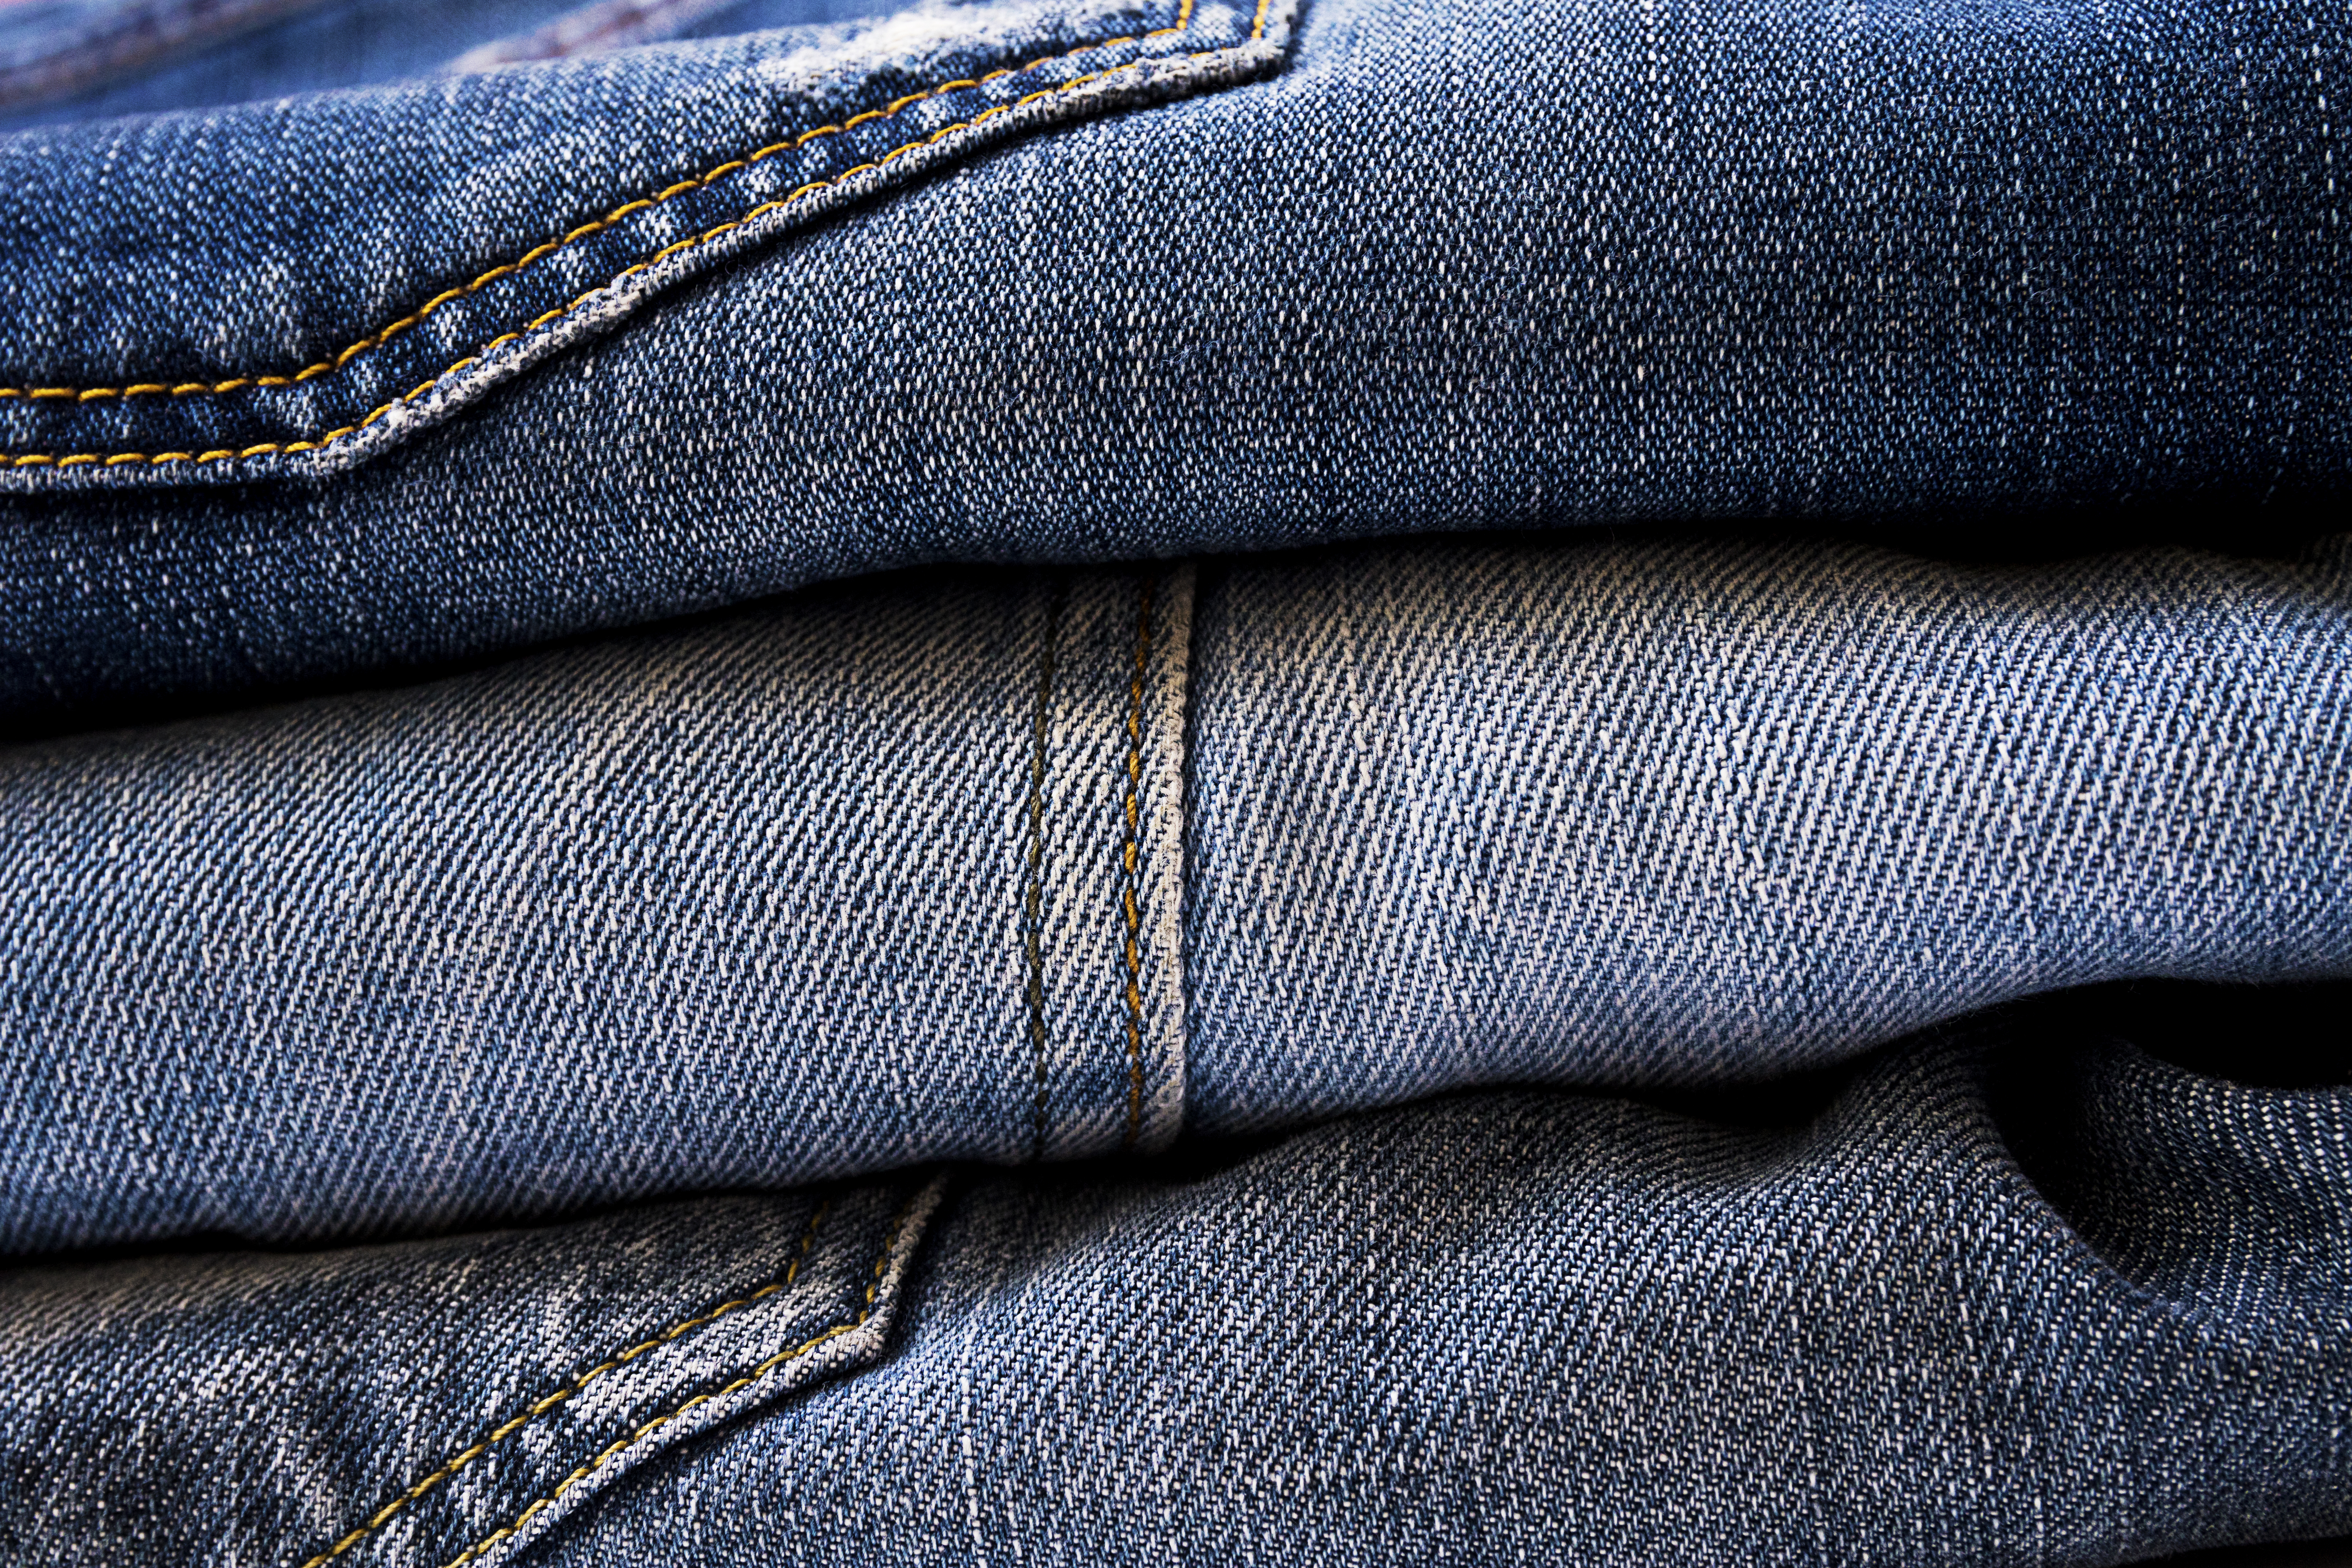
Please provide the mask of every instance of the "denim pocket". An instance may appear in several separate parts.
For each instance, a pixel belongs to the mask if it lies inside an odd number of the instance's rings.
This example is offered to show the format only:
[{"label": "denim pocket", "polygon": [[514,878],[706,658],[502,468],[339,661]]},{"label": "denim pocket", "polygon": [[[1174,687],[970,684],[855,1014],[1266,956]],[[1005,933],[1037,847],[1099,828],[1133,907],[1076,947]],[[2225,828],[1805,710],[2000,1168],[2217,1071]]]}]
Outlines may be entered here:
[{"label": "denim pocket", "polygon": [[[1,144],[0,251],[16,300],[0,333],[0,484],[311,476],[343,468],[478,400],[488,390],[696,277],[799,228],[1026,132],[1262,77],[1279,63],[1291,0],[1238,7],[1210,0],[1102,0],[1058,6],[1014,5],[890,17],[834,48],[793,48],[787,34],[421,87],[80,128]],[[101,184],[122,192],[94,219],[88,195]],[[195,184],[205,193],[196,208],[179,209],[169,194]]]},{"label": "denim pocket", "polygon": [[228,1254],[26,1268],[0,1279],[0,1342],[8,1345],[0,1404],[0,1532],[16,1560],[448,1568],[504,1559],[644,1462],[714,1425],[872,1363],[885,1352],[910,1260],[940,1196],[940,1182],[914,1178],[826,1193],[716,1198],[634,1209],[551,1227],[299,1255]]}]

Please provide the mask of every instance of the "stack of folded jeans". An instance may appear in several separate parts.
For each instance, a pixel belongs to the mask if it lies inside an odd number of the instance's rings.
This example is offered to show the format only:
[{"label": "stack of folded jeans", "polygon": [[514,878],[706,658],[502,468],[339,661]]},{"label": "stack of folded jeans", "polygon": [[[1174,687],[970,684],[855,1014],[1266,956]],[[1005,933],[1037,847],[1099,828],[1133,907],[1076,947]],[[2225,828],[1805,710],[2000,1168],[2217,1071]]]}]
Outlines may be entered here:
[{"label": "stack of folded jeans", "polygon": [[824,1563],[2101,1564],[2352,1535],[2352,6],[2342,0],[12,0],[0,34],[0,1560],[120,1568]]}]

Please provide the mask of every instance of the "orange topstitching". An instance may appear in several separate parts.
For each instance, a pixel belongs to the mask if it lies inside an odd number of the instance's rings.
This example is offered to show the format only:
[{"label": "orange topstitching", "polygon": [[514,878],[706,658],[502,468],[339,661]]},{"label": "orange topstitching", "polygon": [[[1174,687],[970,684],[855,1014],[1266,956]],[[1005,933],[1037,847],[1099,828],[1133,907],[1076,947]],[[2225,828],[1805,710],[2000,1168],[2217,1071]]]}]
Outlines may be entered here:
[{"label": "orange topstitching", "polygon": [[[832,125],[822,126],[769,145],[616,208],[426,301],[411,313],[289,376],[239,377],[215,383],[142,383],[121,387],[0,387],[0,397],[88,402],[131,396],[220,395],[250,388],[289,386],[334,372],[368,349],[379,346],[455,300],[461,299],[636,212],[704,187],[714,180],[824,136],[837,134],[953,90],[972,88],[1087,53],[1184,33],[1190,26],[1196,0],[1184,0],[1174,25],[1144,34],[1107,39],[975,78],[948,81]],[[759,217],[989,120],[1148,63],[1138,60],[1038,90],[893,148],[877,158],[751,208],[736,218],[668,246],[617,273],[596,289],[491,339],[432,378],[383,404],[359,420],[310,439],[195,452],[34,454],[0,458],[8,467],[203,463],[322,449],[365,429],[385,415],[422,396],[446,377],[477,363],[483,355],[562,318],[614,285],[685,251],[704,246]],[[1258,0],[1251,37],[1262,37],[1270,0]]]},{"label": "orange topstitching", "polygon": [[575,1396],[596,1379],[639,1356],[789,1288],[795,1280],[831,1205],[821,1202],[813,1212],[784,1276],[738,1299],[730,1300],[682,1321],[587,1369],[551,1394],[537,1400],[395,1497],[361,1525],[304,1563],[301,1568],[321,1568],[389,1521],[411,1502],[467,1467],[528,1424]]},{"label": "orange topstitching", "polygon": [[827,1328],[801,1343],[767,1358],[724,1385],[693,1396],[676,1408],[637,1426],[572,1471],[549,1492],[524,1509],[516,1517],[449,1560],[442,1568],[462,1568],[523,1529],[532,1519],[631,1447],[698,1407],[742,1390],[782,1365],[863,1326],[872,1317],[878,1290],[908,1219],[921,1195],[919,1192],[900,1209],[886,1237],[865,1290],[861,1305],[850,1319]]}]

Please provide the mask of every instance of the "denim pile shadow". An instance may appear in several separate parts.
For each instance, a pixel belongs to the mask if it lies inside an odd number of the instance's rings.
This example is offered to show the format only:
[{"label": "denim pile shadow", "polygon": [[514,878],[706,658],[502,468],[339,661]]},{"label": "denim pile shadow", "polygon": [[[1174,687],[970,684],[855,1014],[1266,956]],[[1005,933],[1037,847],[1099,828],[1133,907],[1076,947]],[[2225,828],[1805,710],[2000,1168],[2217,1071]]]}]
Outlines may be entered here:
[{"label": "denim pile shadow", "polygon": [[0,1562],[136,1568],[396,1568],[919,1563],[2097,1565],[2352,1539],[2352,262],[2340,180],[2352,4],[2256,0],[24,0],[0,7]]}]

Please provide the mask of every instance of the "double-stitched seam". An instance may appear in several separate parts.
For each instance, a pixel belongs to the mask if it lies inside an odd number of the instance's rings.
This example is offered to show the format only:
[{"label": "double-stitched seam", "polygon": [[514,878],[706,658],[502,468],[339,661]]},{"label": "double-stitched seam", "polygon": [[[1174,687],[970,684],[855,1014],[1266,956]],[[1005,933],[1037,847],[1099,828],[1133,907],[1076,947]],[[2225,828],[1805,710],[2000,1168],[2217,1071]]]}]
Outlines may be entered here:
[{"label": "double-stitched seam", "polygon": [[650,1351],[674,1342],[717,1321],[788,1289],[795,1280],[831,1205],[821,1202],[812,1213],[792,1260],[782,1277],[741,1297],[724,1301],[610,1356],[530,1405],[415,1483],[341,1539],[306,1561],[300,1568],[322,1568],[383,1527],[415,1500],[459,1472],[530,1423],[577,1395],[597,1379]]},{"label": "double-stitched seam", "polygon": [[[1183,0],[1177,22],[1171,27],[1096,42],[976,78],[954,79],[899,99],[887,106],[767,146],[628,204],[428,300],[416,310],[289,376],[247,376],[214,383],[140,383],[120,387],[0,387],[0,397],[86,402],[148,395],[221,395],[255,388],[289,386],[332,372],[418,323],[437,310],[634,214],[709,185],[712,181],[823,136],[837,134],[950,91],[974,88],[1088,53],[1181,34],[1190,28],[1196,0]],[[908,154],[1038,101],[1067,95],[1098,81],[1159,62],[1137,60],[1034,91],[895,147],[872,161],[806,184],[691,237],[673,243],[568,302],[484,342],[470,353],[355,422],[309,438],[195,451],[27,454],[0,458],[11,468],[188,464],[203,465],[269,455],[290,455],[325,449],[366,429],[389,414],[425,395],[447,378],[478,364],[482,357],[568,315],[625,280],[681,254],[709,245],[765,214],[781,210]],[[1270,0],[1260,0],[1253,26],[1252,40],[1262,38]],[[1188,57],[1202,60],[1223,51],[1211,50]]]},{"label": "double-stitched seam", "polygon": [[1048,591],[1039,661],[1027,795],[1028,856],[1024,915],[1027,1022],[1033,1058],[1032,1158],[1042,1158],[1045,1143],[1048,1100],[1048,1035],[1045,1005],[1043,931],[1045,845],[1045,784],[1055,652],[1066,585],[1057,575]]},{"label": "double-stitched seam", "polygon": [[698,1394],[667,1413],[635,1427],[574,1470],[546,1495],[526,1507],[516,1517],[449,1559],[441,1568],[462,1568],[527,1526],[532,1519],[636,1444],[698,1408],[744,1389],[782,1366],[862,1327],[873,1315],[877,1292],[908,1220],[923,1194],[920,1188],[898,1210],[874,1265],[859,1307],[852,1318],[830,1327],[790,1349],[769,1357],[724,1385]]},{"label": "double-stitched seam", "polygon": [[623,218],[707,186],[712,181],[814,141],[895,115],[912,106],[954,90],[974,88],[1090,52],[1183,33],[1189,26],[1193,0],[1184,0],[1177,23],[1168,28],[1103,40],[973,78],[952,79],[898,99],[881,110],[866,111],[763,147],[646,196],[626,203],[604,216],[533,247],[513,260],[489,269],[465,285],[445,290],[408,314],[348,345],[338,353],[291,374],[237,377],[213,383],[138,383],[122,387],[0,387],[0,397],[88,401],[135,396],[221,395],[255,388],[290,386],[340,369],[353,358],[428,318],[441,307],[526,268],[566,246],[593,235]]},{"label": "double-stitched seam", "polygon": [[1151,650],[1152,579],[1142,580],[1137,609],[1137,628],[1126,717],[1124,837],[1121,853],[1120,901],[1124,921],[1123,947],[1125,1024],[1129,1074],[1126,1119],[1122,1147],[1132,1148],[1140,1131],[1143,1070],[1143,1004],[1140,989],[1140,910],[1139,901],[1142,725],[1146,681]]}]

